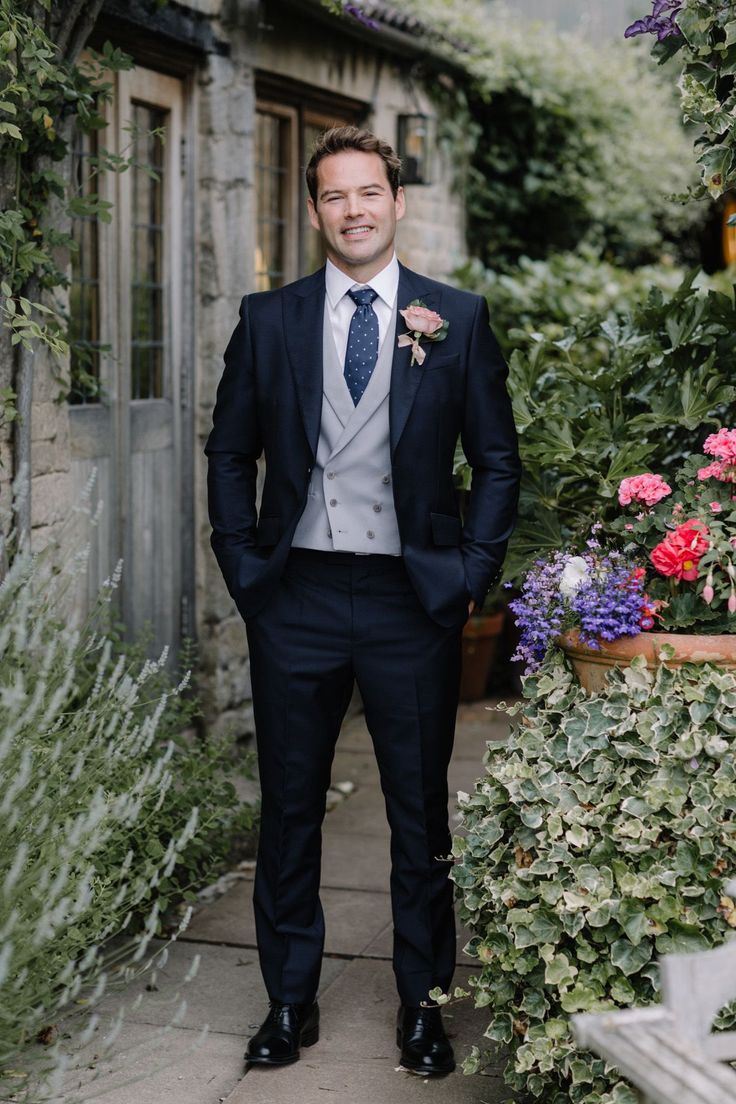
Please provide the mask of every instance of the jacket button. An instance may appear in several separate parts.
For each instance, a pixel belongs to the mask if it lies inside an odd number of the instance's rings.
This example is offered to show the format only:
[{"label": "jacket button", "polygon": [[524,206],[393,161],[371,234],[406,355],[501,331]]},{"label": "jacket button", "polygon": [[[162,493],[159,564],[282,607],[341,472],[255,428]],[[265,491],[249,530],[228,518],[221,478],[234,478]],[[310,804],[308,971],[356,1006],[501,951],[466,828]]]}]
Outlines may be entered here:
[{"label": "jacket button", "polygon": [[332,533],[331,529],[328,529],[327,532],[327,537],[330,538],[332,537]]},{"label": "jacket button", "polygon": [[373,531],[369,529],[366,533],[367,538],[369,539],[373,539],[375,535]]},{"label": "jacket button", "polygon": [[381,512],[382,507],[380,506],[382,505],[375,503],[372,508],[374,512],[378,513]]},{"label": "jacket button", "polygon": [[337,504],[337,499],[333,498],[329,500],[329,505],[334,508]]}]

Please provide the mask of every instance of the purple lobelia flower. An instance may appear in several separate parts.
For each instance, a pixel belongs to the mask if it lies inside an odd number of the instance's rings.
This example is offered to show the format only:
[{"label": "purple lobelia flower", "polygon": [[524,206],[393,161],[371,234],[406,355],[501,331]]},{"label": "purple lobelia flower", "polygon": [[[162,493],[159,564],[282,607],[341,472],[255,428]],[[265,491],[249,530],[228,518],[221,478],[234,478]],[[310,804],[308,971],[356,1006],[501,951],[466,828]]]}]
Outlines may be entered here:
[{"label": "purple lobelia flower", "polygon": [[680,35],[681,31],[674,18],[683,6],[682,0],[653,0],[653,7],[652,14],[634,22],[624,31],[624,37],[628,38],[647,33],[657,34],[658,41],[662,41],[666,38],[673,35]]},{"label": "purple lobelia flower", "polygon": [[513,658],[523,660],[528,670],[535,670],[542,662],[549,647],[560,633],[573,626],[578,626],[581,642],[596,649],[600,640],[612,640],[639,633],[642,628],[642,614],[647,602],[644,593],[644,570],[635,567],[623,554],[616,551],[603,552],[597,541],[588,541],[588,550],[579,555],[560,552],[536,561],[524,579],[521,596],[509,603],[521,632],[520,643]]}]

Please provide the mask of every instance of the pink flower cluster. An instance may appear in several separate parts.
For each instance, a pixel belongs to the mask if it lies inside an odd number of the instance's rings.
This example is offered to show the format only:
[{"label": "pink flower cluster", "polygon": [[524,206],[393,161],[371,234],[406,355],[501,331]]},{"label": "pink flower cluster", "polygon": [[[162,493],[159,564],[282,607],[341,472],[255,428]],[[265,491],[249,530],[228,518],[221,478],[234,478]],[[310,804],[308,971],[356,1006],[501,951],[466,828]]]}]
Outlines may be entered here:
[{"label": "pink flower cluster", "polygon": [[711,542],[708,538],[709,529],[701,522],[695,518],[680,525],[652,550],[649,557],[657,571],[664,576],[671,576],[678,580],[695,581],[698,575],[698,564],[703,555],[709,550]]},{"label": "pink flower cluster", "polygon": [[671,493],[672,489],[660,475],[646,473],[626,478],[619,485],[618,496],[620,505],[624,506],[633,502],[650,506],[654,505]]},{"label": "pink flower cluster", "polygon": [[699,480],[704,481],[710,478],[715,478],[722,482],[731,483],[736,483],[736,429],[722,428],[716,433],[709,436],[704,442],[703,450],[708,454],[719,458],[697,472]]}]

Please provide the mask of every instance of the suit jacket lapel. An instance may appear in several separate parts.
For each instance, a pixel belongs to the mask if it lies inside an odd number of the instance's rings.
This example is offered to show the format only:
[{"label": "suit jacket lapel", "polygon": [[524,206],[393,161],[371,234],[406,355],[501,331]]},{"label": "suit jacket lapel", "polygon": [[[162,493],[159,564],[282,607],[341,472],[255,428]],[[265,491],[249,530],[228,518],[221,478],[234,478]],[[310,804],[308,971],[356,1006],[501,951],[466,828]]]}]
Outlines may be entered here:
[{"label": "suit jacket lapel", "polygon": [[[389,406],[390,439],[392,459],[410,413],[424,370],[418,363],[411,365],[411,346],[398,347],[398,336],[408,331],[406,325],[398,311],[406,308],[413,300],[421,298],[425,307],[439,312],[441,293],[430,289],[421,276],[400,264],[396,329],[394,337],[394,345]],[[425,364],[431,353],[433,343],[425,341],[422,346],[426,351]]]},{"label": "suit jacket lapel", "polygon": [[309,446],[315,458],[319,440],[323,384],[323,324],[325,293],[325,271],[324,267],[312,275],[285,288],[282,298],[284,334],[300,410]]}]

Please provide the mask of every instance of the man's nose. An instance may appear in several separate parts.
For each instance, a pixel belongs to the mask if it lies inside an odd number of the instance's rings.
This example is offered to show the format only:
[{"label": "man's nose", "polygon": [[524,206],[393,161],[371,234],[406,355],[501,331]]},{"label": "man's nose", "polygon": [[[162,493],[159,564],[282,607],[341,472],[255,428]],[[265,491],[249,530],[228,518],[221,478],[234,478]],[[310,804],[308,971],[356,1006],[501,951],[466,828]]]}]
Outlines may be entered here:
[{"label": "man's nose", "polygon": [[346,200],[345,215],[349,218],[355,218],[360,216],[363,212],[363,208],[362,197],[358,194],[348,194]]}]

